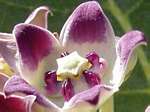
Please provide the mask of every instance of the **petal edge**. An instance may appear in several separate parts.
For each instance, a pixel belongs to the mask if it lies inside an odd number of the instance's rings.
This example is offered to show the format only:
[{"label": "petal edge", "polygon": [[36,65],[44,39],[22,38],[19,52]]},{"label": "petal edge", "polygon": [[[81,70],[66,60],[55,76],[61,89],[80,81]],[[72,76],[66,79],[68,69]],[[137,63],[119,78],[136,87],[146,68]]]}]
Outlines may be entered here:
[{"label": "petal edge", "polygon": [[48,22],[47,24],[48,13],[50,12],[50,11],[48,7],[44,6],[39,6],[41,7],[36,8],[26,20],[25,23],[30,24],[36,25],[47,29]]},{"label": "petal edge", "polygon": [[116,47],[117,57],[113,71],[113,79],[112,83],[116,84],[119,87],[123,81],[125,77],[125,75],[131,71],[134,67],[135,66],[137,57],[136,58],[136,53],[135,49],[139,47],[141,45],[147,45],[146,39],[144,35],[145,34],[141,32],[136,30],[137,31],[131,31],[123,35],[119,40]]}]

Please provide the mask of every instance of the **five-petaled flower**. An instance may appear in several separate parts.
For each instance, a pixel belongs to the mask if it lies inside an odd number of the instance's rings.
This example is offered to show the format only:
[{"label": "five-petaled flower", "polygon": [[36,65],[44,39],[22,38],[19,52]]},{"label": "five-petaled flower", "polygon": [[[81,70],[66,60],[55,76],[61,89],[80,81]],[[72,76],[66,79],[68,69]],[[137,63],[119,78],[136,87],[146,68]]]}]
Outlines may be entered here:
[{"label": "five-petaled flower", "polygon": [[[36,108],[42,107],[46,110],[42,111],[61,112],[59,111],[78,112],[82,111],[87,112],[96,111],[103,103],[117,91],[128,73],[132,70],[136,62],[136,52],[132,52],[140,45],[145,45],[146,43],[143,32],[137,31],[131,31],[127,33],[120,38],[116,37],[109,21],[102,10],[98,2],[94,1],[90,1],[81,4],[75,9],[62,28],[59,38],[56,38],[53,33],[47,30],[47,18],[49,10],[47,7],[39,7],[30,15],[24,23],[17,24],[14,28],[12,34],[0,33],[0,53],[8,64],[12,67],[15,72],[15,75],[8,79],[4,75],[0,75],[3,80],[4,92],[0,94],[0,111],[6,111],[5,109],[11,110],[11,112],[22,112],[31,111],[32,104],[36,104]],[[11,95],[18,92],[24,94],[23,96],[17,95]]]}]

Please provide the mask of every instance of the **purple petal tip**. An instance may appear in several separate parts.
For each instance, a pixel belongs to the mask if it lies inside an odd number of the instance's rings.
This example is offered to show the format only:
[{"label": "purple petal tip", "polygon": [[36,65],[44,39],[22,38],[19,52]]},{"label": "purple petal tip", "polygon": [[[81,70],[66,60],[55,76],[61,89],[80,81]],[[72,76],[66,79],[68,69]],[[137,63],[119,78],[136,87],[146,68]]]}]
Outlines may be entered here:
[{"label": "purple petal tip", "polygon": [[126,63],[127,62],[130,55],[134,49],[135,48],[139,45],[144,44],[146,45],[147,43],[146,44],[146,39],[143,32],[137,31],[137,30],[135,31],[131,31],[122,36],[120,40],[118,42],[118,46],[117,50],[118,54],[121,58],[122,62]]},{"label": "purple petal tip", "polygon": [[19,24],[17,25],[16,25],[13,32],[16,38],[17,42],[17,44],[19,51],[23,64],[27,65],[27,67],[34,70],[37,67],[38,63],[41,59],[49,54],[52,48],[52,41],[53,35],[51,34],[46,30],[37,26],[32,25],[28,24]]},{"label": "purple petal tip", "polygon": [[103,41],[105,32],[106,31],[105,24],[106,23],[105,18],[101,9],[98,3],[94,1],[89,1],[91,2],[87,2],[83,3],[76,8],[72,15],[70,19],[72,19],[69,21],[72,21],[70,28],[70,37],[72,37],[73,41],[81,43],[79,42],[83,41],[88,42]]}]

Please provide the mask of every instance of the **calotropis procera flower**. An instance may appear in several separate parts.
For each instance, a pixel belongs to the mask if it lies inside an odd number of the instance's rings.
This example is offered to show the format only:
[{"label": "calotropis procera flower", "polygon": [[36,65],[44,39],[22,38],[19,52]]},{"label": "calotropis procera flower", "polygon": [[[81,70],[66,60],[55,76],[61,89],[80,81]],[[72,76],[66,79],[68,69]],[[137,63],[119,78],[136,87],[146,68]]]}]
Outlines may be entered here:
[{"label": "calotropis procera flower", "polygon": [[94,1],[90,1],[81,4],[77,7],[68,19],[61,30],[60,37],[56,38],[53,33],[47,30],[47,17],[48,9],[44,7],[37,8],[29,17],[24,23],[17,24],[14,28],[12,34],[5,34],[1,33],[0,40],[0,50],[1,54],[8,63],[9,65],[13,67],[16,74],[12,77],[5,83],[4,90],[5,95],[8,96],[14,93],[19,92],[24,93],[27,95],[32,95],[36,97],[35,103],[37,103],[50,111],[55,112],[63,111],[70,112],[77,112],[84,111],[88,112],[95,111],[110,97],[117,91],[124,80],[126,75],[132,70],[136,62],[136,54],[135,49],[140,45],[145,45],[146,43],[143,32],[137,31],[131,31],[127,33],[120,38],[116,37],[109,21],[102,10],[98,2]]}]

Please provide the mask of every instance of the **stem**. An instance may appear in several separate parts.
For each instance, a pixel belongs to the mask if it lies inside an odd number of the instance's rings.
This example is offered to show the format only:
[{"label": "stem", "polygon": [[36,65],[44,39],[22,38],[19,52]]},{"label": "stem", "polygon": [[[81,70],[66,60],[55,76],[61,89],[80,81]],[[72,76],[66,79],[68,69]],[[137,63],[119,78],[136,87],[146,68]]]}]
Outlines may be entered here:
[{"label": "stem", "polygon": [[138,1],[134,3],[134,4],[131,8],[127,10],[126,14],[129,15],[135,11],[136,9],[140,7],[140,5],[145,1],[143,0],[138,0]]},{"label": "stem", "polygon": [[139,59],[140,62],[143,68],[144,74],[145,74],[148,81],[149,84],[150,82],[150,74],[149,76],[150,72],[150,64],[147,59],[141,47],[137,50],[137,51]]},{"label": "stem", "polygon": [[114,1],[115,0],[108,0],[107,4],[108,2],[107,6],[109,6],[108,9],[112,14],[118,21],[122,28],[125,32],[130,31],[132,28],[130,22],[129,24],[129,20],[127,16],[122,12],[118,6]]},{"label": "stem", "polygon": [[[127,32],[131,30],[132,30],[132,28],[131,24],[127,15],[123,12],[122,11],[119,7],[115,2],[114,0],[107,0],[108,2],[107,1],[107,6],[109,6],[108,9],[112,14],[118,21],[120,25],[125,32]],[[150,68],[149,70],[150,65],[146,56],[145,55],[145,54],[142,48],[141,47],[137,49],[138,58],[140,62],[140,63],[142,66],[144,73],[147,78],[147,79],[149,83],[150,78],[149,74],[150,72]]]}]

